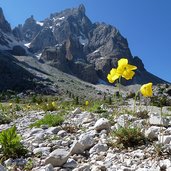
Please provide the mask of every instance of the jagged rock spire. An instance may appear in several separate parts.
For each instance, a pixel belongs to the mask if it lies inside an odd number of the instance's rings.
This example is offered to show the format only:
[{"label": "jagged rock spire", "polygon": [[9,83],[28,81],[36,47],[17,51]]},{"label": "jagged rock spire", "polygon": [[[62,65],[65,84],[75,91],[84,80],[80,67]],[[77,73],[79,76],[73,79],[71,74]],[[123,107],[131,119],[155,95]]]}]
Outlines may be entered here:
[{"label": "jagged rock spire", "polygon": [[78,9],[81,13],[85,14],[86,10],[84,5],[82,4],[80,4],[78,8]]},{"label": "jagged rock spire", "polygon": [[10,25],[6,20],[4,16],[2,8],[0,6],[0,28],[3,32],[8,33],[6,32],[11,32],[11,26]]}]

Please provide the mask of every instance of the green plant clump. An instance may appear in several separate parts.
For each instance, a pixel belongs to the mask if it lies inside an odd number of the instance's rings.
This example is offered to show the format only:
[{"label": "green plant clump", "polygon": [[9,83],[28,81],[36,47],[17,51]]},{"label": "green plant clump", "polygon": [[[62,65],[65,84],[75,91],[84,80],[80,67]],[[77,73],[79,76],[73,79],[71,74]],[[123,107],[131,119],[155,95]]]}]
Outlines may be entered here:
[{"label": "green plant clump", "polygon": [[95,101],[94,103],[90,104],[89,108],[88,109],[89,112],[102,113],[106,112],[107,111],[101,108],[102,103],[101,102],[97,102]]},{"label": "green plant clump", "polygon": [[11,118],[4,113],[2,112],[0,112],[0,124],[9,124],[11,122]]},{"label": "green plant clump", "polygon": [[129,147],[133,147],[144,144],[145,142],[145,137],[143,133],[141,132],[139,128],[138,128],[122,127],[120,128],[116,131],[114,132],[114,136],[118,137],[117,138],[117,144],[122,144],[125,148]]},{"label": "green plant clump", "polygon": [[21,137],[17,134],[17,130],[16,126],[14,126],[6,130],[3,130],[0,134],[0,142],[1,146],[0,150],[3,154],[3,159],[11,158],[15,158],[23,156],[25,156],[28,151],[25,148],[21,142]]},{"label": "green plant clump", "polygon": [[59,115],[46,114],[43,118],[30,125],[30,127],[40,127],[41,125],[56,126],[61,125],[63,123],[64,119],[64,117],[58,114]]}]

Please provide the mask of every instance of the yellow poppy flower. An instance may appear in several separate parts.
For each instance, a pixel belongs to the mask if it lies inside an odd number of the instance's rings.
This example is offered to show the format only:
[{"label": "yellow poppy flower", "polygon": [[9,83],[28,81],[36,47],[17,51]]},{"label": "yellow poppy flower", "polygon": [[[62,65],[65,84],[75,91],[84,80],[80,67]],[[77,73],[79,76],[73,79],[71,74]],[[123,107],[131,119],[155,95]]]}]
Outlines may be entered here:
[{"label": "yellow poppy flower", "polygon": [[132,78],[135,74],[136,73],[132,70],[136,70],[138,68],[136,66],[128,64],[128,59],[124,58],[121,58],[118,62],[118,67],[116,72],[120,75],[127,80],[132,79]]},{"label": "yellow poppy flower", "polygon": [[114,81],[118,79],[120,76],[117,72],[117,69],[113,68],[112,68],[110,72],[107,76],[107,78],[110,83],[114,83]]},{"label": "yellow poppy flower", "polygon": [[55,107],[56,107],[56,103],[54,102],[52,102],[52,106]]},{"label": "yellow poppy flower", "polygon": [[136,73],[132,70],[136,70],[137,68],[136,66],[128,64],[128,59],[124,58],[122,58],[118,61],[118,65],[117,69],[113,68],[112,68],[110,72],[107,76],[107,78],[110,83],[114,83],[114,81],[121,77],[121,76],[127,80],[128,80],[132,79],[135,74]]},{"label": "yellow poppy flower", "polygon": [[9,103],[9,107],[12,107],[13,104],[11,103]]},{"label": "yellow poppy flower", "polygon": [[89,105],[89,101],[85,101],[85,105],[88,106]]},{"label": "yellow poppy flower", "polygon": [[27,105],[27,109],[30,109],[32,107],[29,105]]},{"label": "yellow poppy flower", "polygon": [[140,91],[141,92],[143,96],[147,97],[151,97],[153,94],[152,87],[152,83],[151,82],[146,84],[145,84],[141,86]]}]

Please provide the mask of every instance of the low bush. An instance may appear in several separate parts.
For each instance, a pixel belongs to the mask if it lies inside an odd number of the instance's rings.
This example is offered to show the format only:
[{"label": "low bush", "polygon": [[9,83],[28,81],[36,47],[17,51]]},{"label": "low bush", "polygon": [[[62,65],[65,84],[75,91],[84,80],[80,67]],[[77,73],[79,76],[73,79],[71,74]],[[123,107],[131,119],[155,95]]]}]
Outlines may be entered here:
[{"label": "low bush", "polygon": [[3,159],[11,158],[15,158],[19,157],[24,156],[26,155],[27,151],[21,142],[21,137],[17,134],[17,130],[16,126],[14,126],[6,130],[3,130],[0,134],[0,141],[1,147],[0,151],[1,150],[3,154]]}]

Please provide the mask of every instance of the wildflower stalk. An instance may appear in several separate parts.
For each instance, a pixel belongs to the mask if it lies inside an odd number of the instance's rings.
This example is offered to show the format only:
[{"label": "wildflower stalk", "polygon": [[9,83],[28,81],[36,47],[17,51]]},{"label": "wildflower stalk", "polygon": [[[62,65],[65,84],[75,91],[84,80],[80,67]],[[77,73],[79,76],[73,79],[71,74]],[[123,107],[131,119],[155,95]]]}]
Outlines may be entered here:
[{"label": "wildflower stalk", "polygon": [[120,94],[120,87],[121,81],[121,77],[119,77],[118,82],[118,86],[119,96]]},{"label": "wildflower stalk", "polygon": [[135,94],[134,101],[134,114],[136,111],[136,100],[138,96],[139,91],[138,90]]},{"label": "wildflower stalk", "polygon": [[142,106],[141,100],[141,96],[139,96],[139,110],[141,110]]},{"label": "wildflower stalk", "polygon": [[160,121],[160,138],[162,145],[163,143],[163,136],[162,132],[163,130],[161,126],[162,126],[162,122],[163,110],[162,111],[163,107],[161,105],[160,112],[160,118],[161,116]]},{"label": "wildflower stalk", "polygon": [[[120,101],[122,104],[123,100],[121,93],[121,77],[119,77],[118,82],[118,86],[117,84],[118,90],[119,93],[118,94],[119,103]],[[118,103],[118,105],[119,105],[119,104]]]}]

